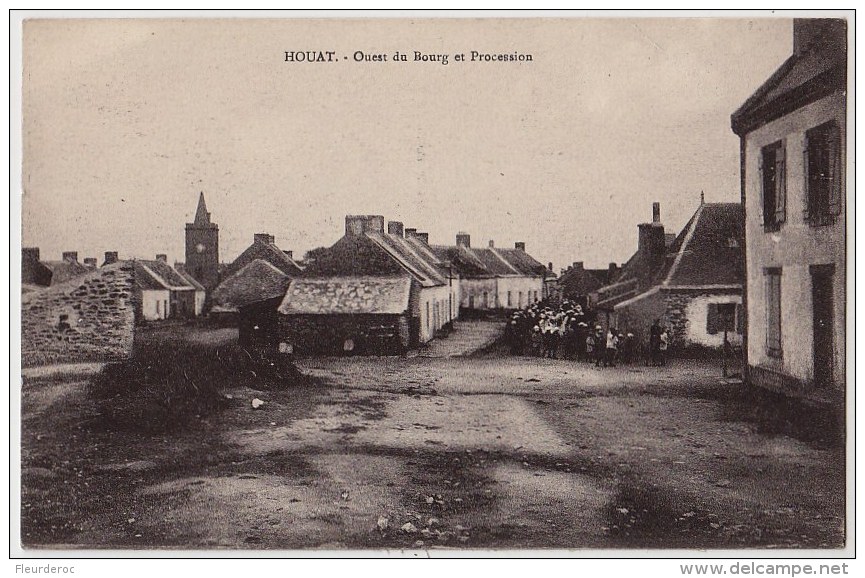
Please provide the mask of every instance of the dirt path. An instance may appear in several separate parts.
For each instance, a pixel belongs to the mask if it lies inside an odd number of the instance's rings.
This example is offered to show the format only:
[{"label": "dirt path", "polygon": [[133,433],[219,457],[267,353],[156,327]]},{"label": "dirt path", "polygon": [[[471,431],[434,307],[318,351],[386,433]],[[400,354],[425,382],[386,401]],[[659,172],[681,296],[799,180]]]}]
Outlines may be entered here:
[{"label": "dirt path", "polygon": [[[843,452],[760,431],[758,425],[737,419],[736,393],[718,379],[719,368],[706,364],[675,364],[664,369],[636,367],[601,370],[567,361],[490,357],[476,359],[335,358],[302,360],[301,369],[318,377],[321,384],[279,392],[235,389],[231,408],[184,434],[149,436],[93,431],[79,417],[87,414],[87,401],[76,387],[65,388],[64,404],[48,403],[60,390],[25,399],[25,411],[40,411],[41,419],[25,421],[25,469],[44,474],[27,476],[23,522],[27,544],[85,544],[103,547],[296,548],[695,548],[823,548],[843,545]],[[257,411],[250,406],[254,397],[265,402]]]}]

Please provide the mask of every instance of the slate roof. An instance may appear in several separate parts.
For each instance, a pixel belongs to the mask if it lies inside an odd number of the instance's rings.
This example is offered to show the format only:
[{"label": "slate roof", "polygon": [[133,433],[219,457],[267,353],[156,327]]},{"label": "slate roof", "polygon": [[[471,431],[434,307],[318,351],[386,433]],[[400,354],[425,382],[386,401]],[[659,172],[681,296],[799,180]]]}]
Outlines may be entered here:
[{"label": "slate roof", "polygon": [[314,278],[301,278],[293,279],[278,310],[282,314],[312,314],[317,315],[340,314],[403,314],[408,310],[412,278],[407,275],[395,277],[382,277],[360,276]]},{"label": "slate roof", "polygon": [[547,276],[547,271],[543,264],[539,262],[523,250],[488,247],[482,248],[466,247],[462,245],[452,246],[435,245],[430,248],[441,260],[446,260],[454,264],[461,277],[474,278],[487,278],[509,276]]},{"label": "slate roof", "polygon": [[68,260],[60,260],[58,261],[52,260],[50,261],[41,261],[42,264],[50,270],[52,274],[51,279],[51,285],[62,283],[68,280],[88,273],[91,269],[76,261]]},{"label": "slate roof", "polygon": [[606,284],[605,279],[609,277],[607,270],[600,270],[606,274],[603,278],[598,275],[596,270],[573,267],[564,272],[558,280],[559,287],[561,287],[564,295],[569,296],[587,295],[595,291]]},{"label": "slate roof", "polygon": [[237,273],[240,269],[256,259],[265,260],[286,274],[292,276],[298,276],[303,274],[304,268],[296,262],[274,243],[269,243],[257,240],[245,250],[230,264],[220,271],[221,278],[227,278]]},{"label": "slate roof", "polygon": [[143,289],[158,289],[180,291],[191,290],[195,290],[198,288],[189,282],[184,275],[179,272],[166,262],[159,260],[135,260],[135,270],[136,284]]},{"label": "slate roof", "polygon": [[665,285],[680,286],[726,285],[742,284],[743,280],[743,268],[741,247],[743,210],[740,203],[709,203],[701,206],[689,223],[693,230],[689,235],[690,228],[686,227],[672,245],[672,263],[668,257],[664,280]]},{"label": "slate roof", "polygon": [[[823,35],[805,50],[788,58],[765,83],[752,94],[731,116],[731,123],[734,133],[741,135],[748,132],[763,122],[768,122],[829,93],[846,87],[846,70],[847,66],[846,27],[843,20],[822,19]],[[811,25],[820,25],[819,21],[812,19]]]},{"label": "slate roof", "polygon": [[267,261],[256,259],[242,268],[233,275],[226,279],[215,289],[212,297],[214,310],[229,311],[235,311],[249,304],[274,298],[284,296],[291,280],[290,277]]}]

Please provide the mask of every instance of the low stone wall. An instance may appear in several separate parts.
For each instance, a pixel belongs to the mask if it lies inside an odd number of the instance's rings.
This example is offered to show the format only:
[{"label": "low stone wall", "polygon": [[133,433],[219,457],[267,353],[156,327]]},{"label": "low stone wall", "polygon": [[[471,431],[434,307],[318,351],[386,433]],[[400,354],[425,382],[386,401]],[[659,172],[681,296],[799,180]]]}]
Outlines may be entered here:
[{"label": "low stone wall", "polygon": [[88,361],[109,361],[128,358],[131,354],[133,345],[135,299],[133,266],[131,262],[119,262],[52,287],[22,295],[22,366],[29,366],[56,363]]},{"label": "low stone wall", "polygon": [[[279,315],[279,338],[292,344],[298,354],[322,354],[339,355],[348,353],[366,355],[398,354],[405,351],[409,344],[409,329],[407,316],[362,314],[356,315],[296,315]],[[355,348],[350,352],[343,351],[346,339],[352,339]]]}]

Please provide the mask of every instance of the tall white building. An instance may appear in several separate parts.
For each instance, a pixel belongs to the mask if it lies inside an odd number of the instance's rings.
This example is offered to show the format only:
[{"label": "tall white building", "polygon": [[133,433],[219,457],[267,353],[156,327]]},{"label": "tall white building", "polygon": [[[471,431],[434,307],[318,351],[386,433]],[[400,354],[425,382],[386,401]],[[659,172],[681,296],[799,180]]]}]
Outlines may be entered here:
[{"label": "tall white building", "polygon": [[846,226],[847,26],[845,20],[801,19],[794,20],[794,53],[732,116],[732,129],[741,139],[741,187],[745,218],[745,303],[747,312],[745,346],[745,371],[750,383],[805,398],[842,399],[844,394],[846,331]]}]

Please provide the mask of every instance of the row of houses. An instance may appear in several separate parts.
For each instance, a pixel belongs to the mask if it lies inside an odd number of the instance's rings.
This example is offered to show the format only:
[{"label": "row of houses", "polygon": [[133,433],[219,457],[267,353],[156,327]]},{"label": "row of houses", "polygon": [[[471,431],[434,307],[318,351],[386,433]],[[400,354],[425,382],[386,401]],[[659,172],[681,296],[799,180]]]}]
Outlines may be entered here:
[{"label": "row of houses", "polygon": [[293,350],[312,352],[363,351],[376,352],[403,350],[424,343],[448,331],[462,311],[515,309],[543,299],[546,268],[526,253],[524,243],[516,243],[514,249],[472,248],[468,234],[460,233],[454,246],[430,245],[428,235],[395,221],[386,222],[382,215],[348,215],[343,236],[330,247],[317,251],[314,259],[302,267],[287,267],[269,235],[256,235],[254,244],[231,266],[234,272],[225,278],[213,293],[214,313],[237,313],[242,341],[253,343],[282,342]]}]

